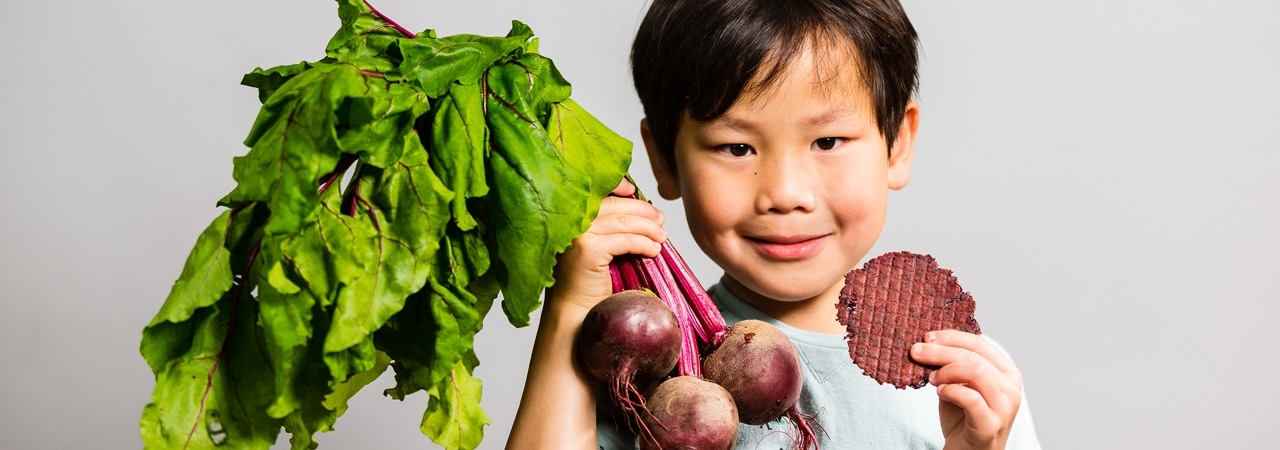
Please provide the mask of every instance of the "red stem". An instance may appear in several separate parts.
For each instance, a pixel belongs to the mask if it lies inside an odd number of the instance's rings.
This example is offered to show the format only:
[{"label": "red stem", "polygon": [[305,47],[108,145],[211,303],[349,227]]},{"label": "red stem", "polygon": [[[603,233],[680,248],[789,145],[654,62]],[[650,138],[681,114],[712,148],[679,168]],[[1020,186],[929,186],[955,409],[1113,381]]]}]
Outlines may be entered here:
[{"label": "red stem", "polygon": [[353,174],[342,202],[342,211],[347,215],[351,217],[355,217],[357,210],[357,202],[363,198],[360,195],[360,179],[362,166],[357,166]]},{"label": "red stem", "polygon": [[379,11],[367,0],[363,1],[373,14],[401,33],[406,37],[411,39],[416,37],[415,33],[400,25]]},{"label": "red stem", "polygon": [[[676,371],[681,375],[701,376],[700,348],[711,349],[719,344],[727,331],[727,326],[720,312],[696,277],[669,241],[662,244],[660,255],[654,259],[635,255],[627,255],[616,258],[610,265],[611,282],[615,293],[623,290],[645,288],[654,292],[675,314],[682,331],[682,345]],[[630,198],[645,199],[638,191]]]},{"label": "red stem", "polygon": [[356,155],[347,154],[343,156],[338,162],[334,170],[320,179],[320,185],[317,193],[322,194],[330,188],[336,181],[340,179],[347,170],[357,159]]},{"label": "red stem", "polygon": [[612,292],[617,293],[627,289],[623,283],[621,271],[616,264],[610,264],[609,268],[612,284]]},{"label": "red stem", "polygon": [[692,317],[686,302],[679,294],[678,289],[674,290],[669,282],[673,281],[669,275],[664,276],[660,263],[654,258],[641,257],[639,261],[643,268],[648,287],[654,290],[657,294],[673,311],[681,328],[683,344],[677,366],[680,375],[688,375],[701,377],[700,361],[695,331],[693,326],[696,319]]},{"label": "red stem", "polygon": [[714,347],[723,341],[724,336],[727,331],[727,325],[720,312],[687,264],[669,241],[662,243],[661,252],[661,258],[674,275],[678,286],[683,293],[698,320],[700,335],[703,343]]}]

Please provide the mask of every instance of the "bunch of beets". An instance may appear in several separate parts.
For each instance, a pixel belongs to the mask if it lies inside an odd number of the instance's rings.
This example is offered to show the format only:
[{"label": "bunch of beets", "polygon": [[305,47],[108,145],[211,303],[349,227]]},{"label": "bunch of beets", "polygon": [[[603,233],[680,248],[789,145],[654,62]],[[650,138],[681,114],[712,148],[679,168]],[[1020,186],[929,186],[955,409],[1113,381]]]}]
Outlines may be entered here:
[{"label": "bunch of beets", "polygon": [[816,433],[796,407],[803,386],[799,356],[792,342],[774,326],[758,320],[743,320],[728,328],[723,317],[673,246],[667,241],[656,259],[632,255],[617,257],[611,265],[614,294],[597,304],[587,315],[575,341],[575,358],[590,375],[599,380],[614,413],[639,437],[641,449],[671,449],[675,448],[730,449],[736,444],[739,424],[762,425],[784,418],[795,426],[794,449],[817,448]]}]

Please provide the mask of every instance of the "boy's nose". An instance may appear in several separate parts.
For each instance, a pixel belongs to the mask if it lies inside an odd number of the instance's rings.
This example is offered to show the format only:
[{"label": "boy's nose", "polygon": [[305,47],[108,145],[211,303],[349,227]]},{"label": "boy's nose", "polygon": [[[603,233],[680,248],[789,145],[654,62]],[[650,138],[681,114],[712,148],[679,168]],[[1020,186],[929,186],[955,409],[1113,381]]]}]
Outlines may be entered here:
[{"label": "boy's nose", "polygon": [[763,214],[772,213],[783,214],[795,211],[801,212],[813,210],[816,200],[814,189],[820,176],[811,159],[788,155],[765,159],[754,175],[757,190],[756,207],[757,211]]}]

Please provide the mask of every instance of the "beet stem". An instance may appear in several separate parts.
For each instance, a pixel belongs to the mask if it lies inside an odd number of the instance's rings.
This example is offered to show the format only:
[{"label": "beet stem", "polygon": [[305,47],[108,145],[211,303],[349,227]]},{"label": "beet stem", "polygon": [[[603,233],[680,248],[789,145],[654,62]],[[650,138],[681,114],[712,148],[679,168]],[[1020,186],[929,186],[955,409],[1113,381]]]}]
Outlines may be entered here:
[{"label": "beet stem", "polygon": [[695,275],[671,243],[667,241],[662,244],[661,255],[667,266],[671,268],[677,282],[689,303],[702,328],[711,334],[711,338],[703,342],[714,347],[723,341],[727,328],[726,323],[715,304],[711,300],[708,294],[697,279]]},{"label": "beet stem", "polygon": [[389,25],[408,38],[416,38],[416,34],[399,24],[382,13],[377,9],[367,0],[363,1],[375,16],[376,15],[380,20],[385,22]]},{"label": "beet stem", "polygon": [[694,321],[684,299],[680,297],[677,290],[673,290],[671,275],[663,273],[661,266],[655,258],[639,258],[651,287],[657,292],[660,299],[670,307],[676,315],[682,334],[682,344],[677,366],[679,374],[701,377],[701,367],[695,332],[693,328]]},{"label": "beet stem", "polygon": [[356,162],[357,156],[355,155],[345,155],[337,162],[335,169],[328,174],[321,178],[318,193],[322,194],[326,191],[345,173],[352,163]]},{"label": "beet stem", "polygon": [[624,286],[621,271],[617,264],[610,264],[609,267],[612,285],[612,292],[616,293],[627,289]]},{"label": "beet stem", "polygon": [[[723,340],[728,328],[720,312],[694,274],[672,244],[668,241],[662,244],[659,257],[649,258],[636,255],[625,255],[614,259],[610,266],[612,286],[614,293],[630,289],[647,289],[655,293],[675,313],[682,332],[682,347],[677,366],[678,374],[701,377],[700,348],[714,348]],[[646,200],[638,190],[630,198]]]}]

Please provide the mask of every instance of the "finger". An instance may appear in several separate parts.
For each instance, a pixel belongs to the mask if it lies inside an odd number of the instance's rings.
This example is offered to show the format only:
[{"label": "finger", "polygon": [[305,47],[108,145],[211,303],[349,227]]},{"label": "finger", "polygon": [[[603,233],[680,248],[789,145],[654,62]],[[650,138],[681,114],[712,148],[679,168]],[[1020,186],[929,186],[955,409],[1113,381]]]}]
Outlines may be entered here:
[{"label": "finger", "polygon": [[956,384],[963,384],[976,391],[981,395],[988,406],[1002,412],[1016,409],[1021,397],[1021,375],[1016,369],[1011,372],[1001,371],[991,362],[978,353],[968,349],[929,343],[918,343],[912,346],[912,358],[923,364],[941,366],[930,374],[929,380],[933,385]]},{"label": "finger", "polygon": [[[666,215],[648,202],[633,198],[607,197],[600,205],[600,212],[596,213],[595,220],[591,221],[595,233],[618,233],[629,230],[631,225],[639,225],[641,230],[653,228],[647,224],[627,224],[627,221],[637,220],[653,222],[653,225],[660,229],[666,220]],[[666,240],[666,230],[659,233],[649,233],[650,237],[660,240]]]},{"label": "finger", "polygon": [[[577,239],[574,245],[586,253],[591,253],[585,257],[594,265],[603,267],[611,262],[613,258],[621,255],[632,254],[642,255],[648,257],[657,257],[660,253],[663,240],[659,240],[652,236],[655,231],[648,231],[644,233],[634,232],[622,232],[600,233],[591,230]],[[659,236],[665,239],[665,232],[655,227]],[[652,224],[654,222],[634,220],[630,223],[645,223]],[[632,230],[637,229],[633,225]]]},{"label": "finger", "polygon": [[622,197],[631,197],[636,191],[636,187],[625,177],[623,177],[619,184],[611,193],[611,195]]},{"label": "finger", "polygon": [[988,339],[976,334],[955,330],[937,330],[925,334],[925,342],[934,343],[946,346],[964,348],[976,353],[993,364],[996,368],[1005,373],[1013,373],[1018,371],[1011,359]]},{"label": "finger", "polygon": [[968,359],[947,364],[931,373],[929,377],[931,383],[936,385],[957,384],[963,384],[976,391],[982,396],[987,406],[1000,411],[1007,411],[1011,405],[1015,405],[1020,398],[1020,386],[995,369],[991,364],[975,356],[975,359]]},{"label": "finger", "polygon": [[663,219],[663,214],[653,205],[646,201],[630,198],[609,196],[603,199],[601,203],[599,215],[624,214],[628,214],[646,217],[659,222]]},{"label": "finger", "polygon": [[1000,415],[988,407],[982,395],[971,387],[960,384],[944,384],[938,386],[936,391],[940,400],[948,402],[964,410],[966,426],[976,441],[982,442],[994,440],[1000,432],[1004,425]]},{"label": "finger", "polygon": [[645,217],[630,215],[611,215],[599,217],[589,228],[588,233],[602,236],[620,234],[641,236],[656,243],[666,242],[667,233],[657,222]]}]

